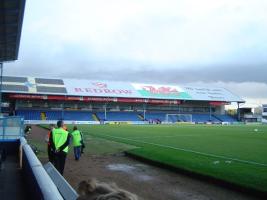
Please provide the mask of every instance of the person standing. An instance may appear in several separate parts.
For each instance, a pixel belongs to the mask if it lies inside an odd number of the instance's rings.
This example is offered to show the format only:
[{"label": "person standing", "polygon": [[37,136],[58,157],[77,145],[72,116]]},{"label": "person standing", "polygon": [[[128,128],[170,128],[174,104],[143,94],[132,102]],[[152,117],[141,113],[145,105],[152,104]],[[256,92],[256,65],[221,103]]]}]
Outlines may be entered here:
[{"label": "person standing", "polygon": [[81,133],[78,129],[77,126],[74,126],[73,128],[73,132],[71,133],[72,137],[72,139],[74,150],[74,156],[76,161],[78,161],[81,155],[82,139]]},{"label": "person standing", "polygon": [[52,123],[49,128],[49,130],[48,134],[46,138],[47,146],[47,150],[49,162],[51,162],[53,165],[54,161],[54,152],[51,146],[50,140],[51,142],[52,131],[53,131],[55,127]]},{"label": "person standing", "polygon": [[24,136],[27,137],[31,132],[31,126],[27,125],[24,130]]},{"label": "person standing", "polygon": [[70,133],[69,135],[68,131],[64,130],[64,122],[60,120],[60,121],[57,122],[57,128],[53,129],[50,143],[54,153],[54,164],[55,168],[59,171],[62,176],[63,174],[65,165],[66,157],[68,152],[68,148],[70,139]]}]

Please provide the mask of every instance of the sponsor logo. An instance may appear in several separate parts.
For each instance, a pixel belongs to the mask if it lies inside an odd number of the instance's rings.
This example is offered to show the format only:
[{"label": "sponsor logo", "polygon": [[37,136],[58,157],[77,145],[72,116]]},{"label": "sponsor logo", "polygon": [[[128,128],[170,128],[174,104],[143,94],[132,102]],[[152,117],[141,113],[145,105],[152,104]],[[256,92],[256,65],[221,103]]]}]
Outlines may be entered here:
[{"label": "sponsor logo", "polygon": [[159,85],[155,85],[137,84],[132,84],[133,86],[139,93],[142,97],[157,98],[165,98],[178,99],[176,98],[183,99],[192,99],[192,97],[186,92],[181,88],[177,86]]},{"label": "sponsor logo", "polygon": [[82,88],[84,87],[78,87],[74,88],[74,92],[77,93],[87,93],[101,95],[101,94],[116,95],[130,95],[134,92],[132,90],[126,89],[116,89],[108,88],[108,84],[107,83],[99,82],[94,82],[90,84],[94,87],[88,87]]},{"label": "sponsor logo", "polygon": [[107,88],[107,84],[105,83],[98,82],[95,82],[91,84],[99,88]]},{"label": "sponsor logo", "polygon": [[147,86],[142,86],[142,89],[152,94],[156,94],[171,95],[179,95],[179,93],[177,89],[175,88],[170,87],[166,87],[162,86],[163,87]]},{"label": "sponsor logo", "polygon": [[74,88],[74,91],[77,93],[85,93],[102,94],[132,94],[132,91],[131,90],[123,89],[111,89],[89,88]]}]

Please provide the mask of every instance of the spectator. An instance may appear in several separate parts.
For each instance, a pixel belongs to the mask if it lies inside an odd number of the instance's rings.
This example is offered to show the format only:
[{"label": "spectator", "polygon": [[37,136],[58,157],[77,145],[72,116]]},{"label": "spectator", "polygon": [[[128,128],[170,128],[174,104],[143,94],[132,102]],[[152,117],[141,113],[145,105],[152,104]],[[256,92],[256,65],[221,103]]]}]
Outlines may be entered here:
[{"label": "spectator", "polygon": [[74,126],[73,128],[73,132],[70,134],[72,134],[72,138],[74,150],[74,156],[76,161],[78,161],[81,155],[82,141],[82,137],[81,133],[78,129],[77,126]]},{"label": "spectator", "polygon": [[25,137],[26,137],[30,134],[31,130],[31,126],[27,125],[24,130]]},{"label": "spectator", "polygon": [[57,128],[53,129],[52,134],[52,136],[50,136],[50,143],[54,153],[54,165],[57,170],[63,175],[65,165],[66,157],[68,152],[68,148],[70,139],[70,135],[67,131],[63,129],[64,125],[64,122],[60,120],[60,121],[57,122]]}]

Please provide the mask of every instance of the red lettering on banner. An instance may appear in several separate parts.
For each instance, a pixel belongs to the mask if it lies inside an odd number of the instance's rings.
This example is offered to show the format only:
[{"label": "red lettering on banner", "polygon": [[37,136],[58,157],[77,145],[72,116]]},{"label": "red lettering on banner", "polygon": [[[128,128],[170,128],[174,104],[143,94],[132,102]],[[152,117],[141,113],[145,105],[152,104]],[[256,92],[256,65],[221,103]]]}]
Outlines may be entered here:
[{"label": "red lettering on banner", "polygon": [[107,84],[106,83],[96,82],[95,83],[91,83],[94,85],[98,87],[99,88],[107,88]]},{"label": "red lettering on banner", "polygon": [[179,92],[174,88],[168,87],[161,87],[157,88],[152,86],[143,86],[142,88],[147,91],[153,94],[174,94]]},{"label": "red lettering on banner", "polygon": [[75,88],[75,90],[74,88],[75,92],[82,92],[84,91],[80,88]]},{"label": "red lettering on banner", "polygon": [[103,93],[103,90],[101,89],[93,89],[93,92],[96,93]]},{"label": "red lettering on banner", "polygon": [[104,89],[104,91],[103,89],[104,93],[111,93],[109,89]]},{"label": "red lettering on banner", "polygon": [[91,92],[90,88],[84,88],[84,91],[87,92]]},{"label": "red lettering on banner", "polygon": [[130,94],[134,93],[130,90],[114,89],[108,89],[92,88],[74,88],[74,92],[81,93],[92,93],[103,94],[101,93],[110,94]]}]

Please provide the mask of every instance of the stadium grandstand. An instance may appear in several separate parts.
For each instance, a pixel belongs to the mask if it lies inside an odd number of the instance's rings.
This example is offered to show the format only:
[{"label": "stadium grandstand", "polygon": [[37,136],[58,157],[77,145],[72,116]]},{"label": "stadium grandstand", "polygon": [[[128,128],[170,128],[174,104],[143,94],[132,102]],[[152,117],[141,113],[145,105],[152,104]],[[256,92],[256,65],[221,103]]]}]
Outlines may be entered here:
[{"label": "stadium grandstand", "polygon": [[242,99],[224,88],[208,87],[161,85],[149,84],[102,81],[67,79],[53,79],[45,78],[4,76],[3,79],[3,96],[4,104],[3,111],[8,115],[14,115],[23,116],[26,122],[31,124],[38,123],[52,123],[56,120],[62,119],[69,123],[95,124],[106,123],[132,123],[136,124],[153,123],[174,123],[179,122],[202,123],[221,123],[225,122],[232,123],[236,122],[238,118],[225,114],[225,106],[233,102],[244,103]]}]

